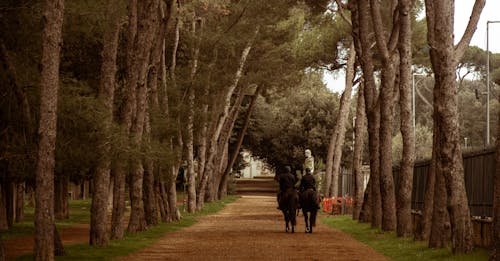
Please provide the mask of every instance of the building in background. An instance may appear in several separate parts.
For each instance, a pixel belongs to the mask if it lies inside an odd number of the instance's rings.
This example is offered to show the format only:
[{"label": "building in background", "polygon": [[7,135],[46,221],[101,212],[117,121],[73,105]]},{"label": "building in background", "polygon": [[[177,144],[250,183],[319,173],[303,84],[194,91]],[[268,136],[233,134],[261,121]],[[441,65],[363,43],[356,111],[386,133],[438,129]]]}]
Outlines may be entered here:
[{"label": "building in background", "polygon": [[247,151],[248,150],[243,150],[242,154],[243,156],[243,160],[247,166],[247,167],[241,170],[241,178],[253,178],[257,176],[265,176],[270,177],[274,176],[274,173],[265,162],[252,156],[251,152]]}]

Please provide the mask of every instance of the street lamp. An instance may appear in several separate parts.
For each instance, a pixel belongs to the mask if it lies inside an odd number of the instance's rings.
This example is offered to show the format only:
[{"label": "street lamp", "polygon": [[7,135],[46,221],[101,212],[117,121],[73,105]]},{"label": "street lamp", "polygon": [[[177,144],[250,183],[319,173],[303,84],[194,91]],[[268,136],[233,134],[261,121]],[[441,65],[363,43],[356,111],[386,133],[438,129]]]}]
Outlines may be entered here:
[{"label": "street lamp", "polygon": [[486,145],[489,145],[490,141],[490,112],[489,114],[490,107],[489,103],[490,97],[490,77],[489,75],[490,71],[489,50],[489,24],[492,23],[500,23],[500,21],[487,21],[487,39],[486,43],[487,51],[487,77],[486,81],[487,89],[487,115],[486,120],[487,124],[486,131]]}]

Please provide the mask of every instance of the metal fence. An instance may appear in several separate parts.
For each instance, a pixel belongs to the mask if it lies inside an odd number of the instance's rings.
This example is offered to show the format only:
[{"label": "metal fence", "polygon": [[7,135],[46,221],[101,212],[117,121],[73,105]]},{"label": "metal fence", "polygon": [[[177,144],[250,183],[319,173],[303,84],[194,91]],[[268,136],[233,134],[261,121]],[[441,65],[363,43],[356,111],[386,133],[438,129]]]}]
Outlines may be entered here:
[{"label": "metal fence", "polygon": [[[465,185],[471,213],[472,216],[491,217],[493,213],[493,179],[495,172],[495,153],[494,148],[476,152],[464,153],[463,157]],[[431,165],[430,160],[426,161],[415,163],[414,171],[412,197],[412,209],[417,210],[422,210],[424,206],[424,200],[425,188]],[[396,193],[398,188],[399,172],[399,168],[395,167],[393,170]]]},{"label": "metal fence", "polygon": [[[495,163],[495,150],[492,148],[486,150],[464,153],[463,157],[465,185],[471,213],[472,216],[485,217],[491,217],[493,213],[493,179],[496,170]],[[430,160],[415,162],[414,170],[412,196],[412,210],[422,210],[424,206],[424,200],[425,188],[431,165]],[[352,170],[342,167],[339,183],[339,195],[352,196],[353,187],[352,174]],[[393,170],[395,189],[397,194],[400,174],[399,167],[394,167]]]}]

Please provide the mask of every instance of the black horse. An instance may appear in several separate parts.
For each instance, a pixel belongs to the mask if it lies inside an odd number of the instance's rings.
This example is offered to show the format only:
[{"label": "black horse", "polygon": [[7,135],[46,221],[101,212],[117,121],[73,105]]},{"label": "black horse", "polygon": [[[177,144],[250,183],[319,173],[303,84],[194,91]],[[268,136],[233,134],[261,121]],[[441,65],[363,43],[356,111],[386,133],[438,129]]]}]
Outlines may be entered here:
[{"label": "black horse", "polygon": [[[296,225],[296,218],[295,213],[297,209],[298,199],[298,194],[295,188],[289,188],[282,192],[282,193],[279,204],[284,216],[285,220],[285,231],[288,232],[291,230],[292,233],[294,233],[294,229]],[[291,228],[290,228],[289,224],[291,224]]]},{"label": "black horse", "polygon": [[312,233],[313,229],[311,228],[314,227],[316,222],[316,217],[318,208],[317,207],[317,196],[316,192],[312,189],[307,189],[300,193],[300,202],[305,222],[306,228],[305,232],[308,233]]}]

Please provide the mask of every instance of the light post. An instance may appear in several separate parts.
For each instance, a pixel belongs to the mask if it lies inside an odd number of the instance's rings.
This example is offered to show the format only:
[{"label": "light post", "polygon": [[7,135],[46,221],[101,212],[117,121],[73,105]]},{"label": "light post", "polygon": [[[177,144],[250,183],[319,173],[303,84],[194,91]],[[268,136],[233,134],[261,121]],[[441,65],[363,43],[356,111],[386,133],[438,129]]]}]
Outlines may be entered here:
[{"label": "light post", "polygon": [[500,23],[500,21],[487,21],[487,39],[486,43],[487,51],[487,77],[486,81],[487,89],[487,104],[486,131],[486,145],[489,145],[490,141],[490,112],[489,114],[490,108],[489,102],[490,98],[490,74],[489,76],[490,71],[489,50],[489,24],[492,23]]}]

